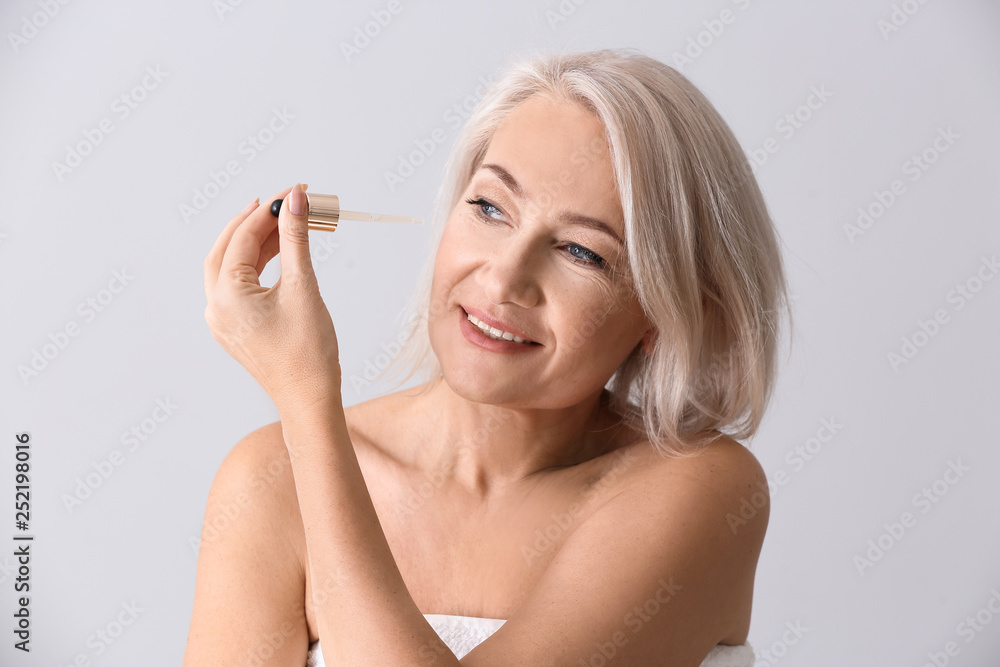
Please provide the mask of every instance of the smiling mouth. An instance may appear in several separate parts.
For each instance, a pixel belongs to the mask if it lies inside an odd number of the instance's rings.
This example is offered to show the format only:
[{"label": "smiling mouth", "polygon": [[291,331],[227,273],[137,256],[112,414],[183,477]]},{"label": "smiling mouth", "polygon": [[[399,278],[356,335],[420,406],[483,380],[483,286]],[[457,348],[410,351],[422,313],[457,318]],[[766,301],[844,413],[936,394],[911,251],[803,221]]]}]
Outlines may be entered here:
[{"label": "smiling mouth", "polygon": [[526,345],[540,345],[539,343],[521,338],[511,333],[496,329],[487,325],[473,315],[466,313],[467,319],[481,331],[492,339],[518,343]]}]

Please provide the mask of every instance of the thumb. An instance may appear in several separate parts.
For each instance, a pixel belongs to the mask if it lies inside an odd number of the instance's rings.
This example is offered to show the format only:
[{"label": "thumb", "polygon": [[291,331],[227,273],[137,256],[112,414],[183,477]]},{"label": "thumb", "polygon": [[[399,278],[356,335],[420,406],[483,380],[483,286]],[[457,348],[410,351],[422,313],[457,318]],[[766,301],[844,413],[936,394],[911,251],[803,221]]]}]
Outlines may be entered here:
[{"label": "thumb", "polygon": [[302,278],[315,279],[309,251],[308,224],[308,207],[305,192],[306,185],[296,184],[285,198],[280,210],[278,223],[279,237],[279,250],[281,275],[290,278]]}]

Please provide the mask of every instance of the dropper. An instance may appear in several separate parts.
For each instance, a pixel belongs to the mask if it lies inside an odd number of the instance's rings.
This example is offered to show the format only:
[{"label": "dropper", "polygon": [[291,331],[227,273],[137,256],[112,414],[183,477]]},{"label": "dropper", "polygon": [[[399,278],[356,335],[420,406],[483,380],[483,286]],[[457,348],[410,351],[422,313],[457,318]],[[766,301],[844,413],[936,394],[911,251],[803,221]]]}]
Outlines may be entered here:
[{"label": "dropper", "polygon": [[[403,224],[423,224],[423,218],[342,210],[339,205],[339,199],[337,195],[328,195],[306,192],[308,215],[308,228],[313,230],[330,231],[335,231],[340,220],[349,220],[363,222],[377,222]],[[272,203],[270,209],[273,216],[277,217],[284,199],[276,199]]]}]

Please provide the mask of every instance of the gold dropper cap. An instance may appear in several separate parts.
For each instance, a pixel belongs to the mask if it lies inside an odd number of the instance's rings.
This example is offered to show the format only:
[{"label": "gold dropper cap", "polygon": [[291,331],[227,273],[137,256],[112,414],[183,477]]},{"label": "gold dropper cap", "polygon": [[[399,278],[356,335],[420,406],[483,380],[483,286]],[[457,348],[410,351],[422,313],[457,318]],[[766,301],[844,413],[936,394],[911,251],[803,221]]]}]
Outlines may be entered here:
[{"label": "gold dropper cap", "polygon": [[[340,220],[348,220],[364,222],[378,222],[402,224],[423,224],[423,218],[352,211],[340,209],[338,196],[313,193],[306,193],[308,211],[307,216],[309,229],[334,232]],[[275,199],[271,205],[271,212],[276,218],[279,213],[284,199]]]},{"label": "gold dropper cap", "polygon": [[339,205],[339,196],[313,193],[306,191],[308,210],[308,228],[311,229],[334,232],[340,220],[348,220],[364,222],[378,222],[402,224],[423,224],[423,218],[342,210]]}]

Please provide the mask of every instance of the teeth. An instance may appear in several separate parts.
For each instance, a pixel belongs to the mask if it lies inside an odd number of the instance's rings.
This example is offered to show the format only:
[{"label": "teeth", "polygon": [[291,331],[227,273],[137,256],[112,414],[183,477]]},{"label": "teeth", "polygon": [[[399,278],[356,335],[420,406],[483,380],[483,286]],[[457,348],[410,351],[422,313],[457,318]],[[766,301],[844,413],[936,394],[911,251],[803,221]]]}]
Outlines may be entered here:
[{"label": "teeth", "polygon": [[467,314],[468,320],[493,339],[512,341],[518,343],[526,343],[530,342],[515,335],[489,326],[471,314]]}]

